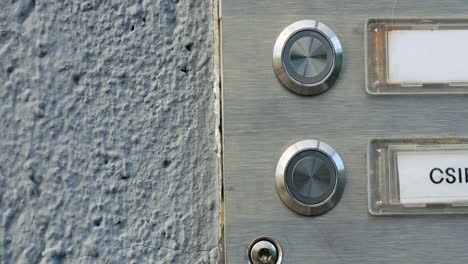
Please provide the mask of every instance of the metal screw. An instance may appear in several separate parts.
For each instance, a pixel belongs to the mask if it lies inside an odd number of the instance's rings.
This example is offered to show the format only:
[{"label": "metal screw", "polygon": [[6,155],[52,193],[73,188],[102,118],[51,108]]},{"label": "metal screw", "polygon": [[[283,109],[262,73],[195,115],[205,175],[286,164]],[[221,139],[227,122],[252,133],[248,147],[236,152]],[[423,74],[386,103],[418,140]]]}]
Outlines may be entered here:
[{"label": "metal screw", "polygon": [[273,242],[262,238],[254,241],[250,248],[249,252],[250,262],[252,264],[279,264],[281,259],[281,253]]},{"label": "metal screw", "polygon": [[259,251],[258,260],[262,263],[267,264],[271,261],[272,257],[272,256],[271,252],[267,249],[262,249]]}]

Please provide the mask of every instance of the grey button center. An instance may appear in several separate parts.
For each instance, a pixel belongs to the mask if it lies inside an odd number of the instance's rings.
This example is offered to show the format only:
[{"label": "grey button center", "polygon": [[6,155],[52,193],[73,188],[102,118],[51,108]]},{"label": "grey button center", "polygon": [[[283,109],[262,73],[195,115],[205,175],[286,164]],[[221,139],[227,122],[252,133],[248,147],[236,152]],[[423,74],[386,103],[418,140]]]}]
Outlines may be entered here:
[{"label": "grey button center", "polygon": [[316,197],[321,195],[325,193],[330,185],[332,177],[330,177],[331,173],[332,173],[324,162],[324,161],[316,157],[305,157],[297,163],[293,170],[292,177],[292,181],[295,189],[302,195],[306,197]]},{"label": "grey button center", "polygon": [[287,188],[291,195],[296,199],[306,204],[317,204],[327,199],[332,194],[336,184],[336,179],[337,179],[335,166],[328,156],[320,151],[312,150],[307,150],[298,154],[293,158],[291,160],[286,170],[286,177],[285,177]]},{"label": "grey button center", "polygon": [[322,34],[316,31],[310,30],[304,30],[293,35],[288,41],[284,49],[283,62],[285,68],[289,75],[299,83],[308,84],[312,84],[320,82],[326,78],[332,69],[334,64],[333,53],[334,55],[333,49],[326,37]]},{"label": "grey button center", "polygon": [[323,72],[327,65],[328,56],[327,55],[327,47],[325,47],[321,41],[316,38],[308,36],[309,37],[303,37],[297,40],[292,46],[289,55],[292,66],[294,71],[298,74],[304,77],[314,77]]}]

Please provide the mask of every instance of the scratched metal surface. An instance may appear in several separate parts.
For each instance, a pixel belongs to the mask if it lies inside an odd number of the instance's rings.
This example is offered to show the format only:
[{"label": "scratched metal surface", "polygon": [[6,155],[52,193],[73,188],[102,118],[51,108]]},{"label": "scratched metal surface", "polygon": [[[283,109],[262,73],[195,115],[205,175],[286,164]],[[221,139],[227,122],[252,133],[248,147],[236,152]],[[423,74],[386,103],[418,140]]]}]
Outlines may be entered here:
[{"label": "scratched metal surface", "polygon": [[[366,147],[369,139],[377,137],[468,136],[468,96],[388,96],[380,97],[367,95],[365,89],[364,58],[364,24],[367,17],[468,17],[468,3],[464,1],[442,1],[428,0],[398,1],[268,0],[223,0],[224,128],[224,162],[226,217],[226,259],[228,264],[245,263],[248,244],[257,237],[267,235],[277,239],[284,251],[284,263],[373,263],[466,263],[468,258],[467,242],[468,232],[468,216],[441,216],[375,217],[368,214],[367,205]],[[287,209],[281,202],[275,190],[274,171],[279,157],[286,148],[297,141],[310,138],[325,141],[334,147],[343,156],[347,171],[347,185],[340,203],[330,213],[317,217],[302,217]],[[343,44],[345,62],[339,81],[327,92],[315,97],[300,97],[280,86],[272,70],[272,49],[277,35],[288,24],[301,19],[319,20],[333,29]]]}]

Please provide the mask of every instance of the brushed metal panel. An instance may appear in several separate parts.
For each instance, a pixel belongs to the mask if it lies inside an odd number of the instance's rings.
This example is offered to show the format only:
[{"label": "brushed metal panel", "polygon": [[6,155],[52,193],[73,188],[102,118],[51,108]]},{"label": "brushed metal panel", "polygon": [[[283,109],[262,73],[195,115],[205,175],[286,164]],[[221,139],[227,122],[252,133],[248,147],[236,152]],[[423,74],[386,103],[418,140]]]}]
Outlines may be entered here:
[{"label": "brushed metal panel", "polygon": [[[228,264],[247,263],[246,251],[250,242],[261,235],[276,238],[284,250],[284,263],[461,263],[467,263],[468,216],[421,216],[379,217],[371,216],[367,210],[366,148],[369,139],[389,137],[460,137],[468,135],[468,96],[371,96],[365,92],[364,58],[364,23],[368,17],[468,17],[468,2],[451,0],[442,2],[433,0],[382,1],[360,0],[353,1],[281,0],[223,0],[223,28],[224,164],[226,219],[226,260]],[[339,152],[345,162],[347,173],[347,184],[340,202],[333,210],[319,217],[306,217],[295,214],[283,205],[275,190],[275,166],[283,151],[290,145],[302,139],[316,139],[326,142]],[[272,49],[277,36],[286,25],[301,19],[314,19],[326,24],[338,35],[344,50],[344,63],[340,78],[333,88],[318,96],[304,97],[293,94],[280,85],[272,70]]]}]

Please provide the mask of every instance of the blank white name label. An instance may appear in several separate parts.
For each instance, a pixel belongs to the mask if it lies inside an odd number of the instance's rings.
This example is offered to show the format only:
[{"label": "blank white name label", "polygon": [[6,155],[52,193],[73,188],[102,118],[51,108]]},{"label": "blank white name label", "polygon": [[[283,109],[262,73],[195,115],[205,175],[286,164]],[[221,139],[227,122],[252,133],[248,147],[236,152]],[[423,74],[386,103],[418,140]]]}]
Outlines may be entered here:
[{"label": "blank white name label", "polygon": [[468,150],[452,150],[444,151],[412,151],[398,152],[397,157],[399,181],[400,201],[403,204],[454,203],[468,202]]},{"label": "blank white name label", "polygon": [[390,83],[468,83],[468,30],[393,30],[388,32],[388,78]]}]

